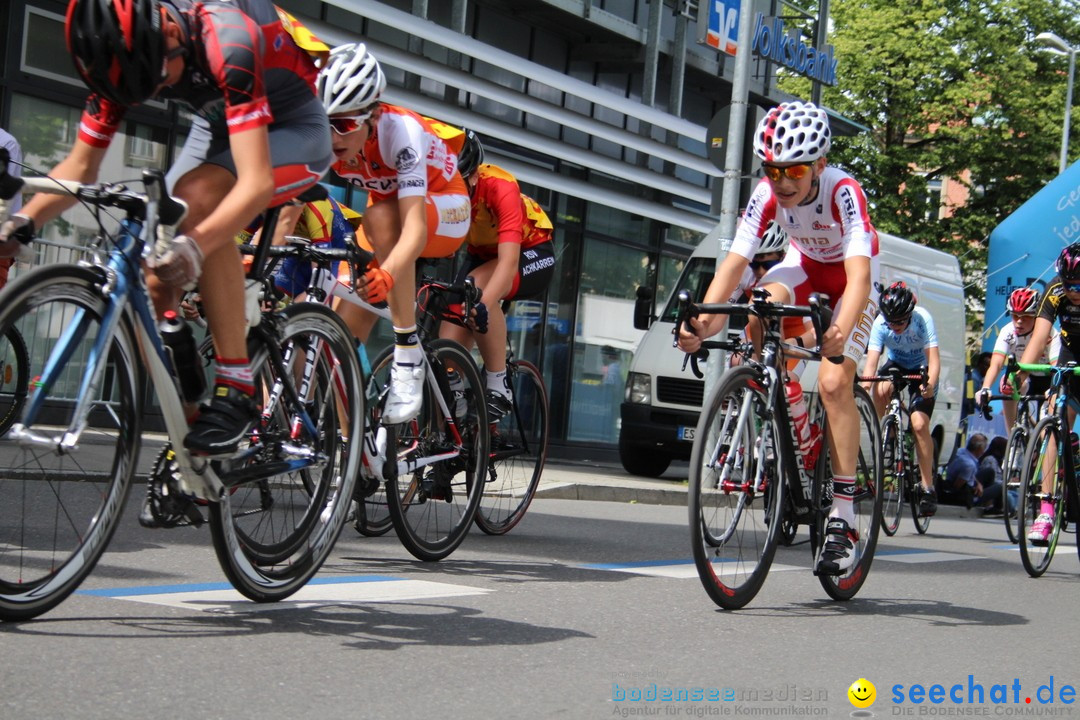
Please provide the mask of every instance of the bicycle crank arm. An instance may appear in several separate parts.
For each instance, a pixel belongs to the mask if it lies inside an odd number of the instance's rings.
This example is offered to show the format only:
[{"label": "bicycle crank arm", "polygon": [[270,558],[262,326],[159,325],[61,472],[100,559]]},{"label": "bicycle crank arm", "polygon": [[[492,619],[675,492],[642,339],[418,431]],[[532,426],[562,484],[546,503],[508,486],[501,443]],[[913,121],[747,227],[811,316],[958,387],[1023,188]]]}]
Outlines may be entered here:
[{"label": "bicycle crank arm", "polygon": [[461,453],[455,450],[453,451],[427,456],[414,460],[399,460],[397,467],[399,477],[411,474],[426,466],[458,457]]}]

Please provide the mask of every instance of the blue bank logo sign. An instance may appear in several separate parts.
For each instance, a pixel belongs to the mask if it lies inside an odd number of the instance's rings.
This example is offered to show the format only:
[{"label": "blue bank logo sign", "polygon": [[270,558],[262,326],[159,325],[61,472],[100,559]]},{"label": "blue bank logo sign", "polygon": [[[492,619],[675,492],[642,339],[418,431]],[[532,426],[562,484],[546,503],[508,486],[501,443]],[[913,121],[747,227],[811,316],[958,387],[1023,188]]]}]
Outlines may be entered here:
[{"label": "blue bank logo sign", "polygon": [[831,86],[836,86],[836,72],[838,63],[833,54],[833,48],[830,44],[821,50],[808,45],[803,41],[799,29],[794,27],[788,29],[783,19],[778,17],[768,17],[759,12],[756,16],[751,50],[759,56],[785,66],[798,73]]}]

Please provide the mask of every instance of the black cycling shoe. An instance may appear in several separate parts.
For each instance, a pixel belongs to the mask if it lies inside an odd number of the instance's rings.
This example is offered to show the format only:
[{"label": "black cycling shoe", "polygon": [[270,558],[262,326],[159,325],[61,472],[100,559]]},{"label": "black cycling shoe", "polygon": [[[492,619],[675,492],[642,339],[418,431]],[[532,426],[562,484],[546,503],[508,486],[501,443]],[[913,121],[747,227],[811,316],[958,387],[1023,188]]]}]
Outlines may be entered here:
[{"label": "black cycling shoe", "polygon": [[513,409],[512,399],[501,393],[489,389],[486,392],[486,402],[489,422],[493,424],[497,422],[510,413]]},{"label": "black cycling shoe", "polygon": [[935,515],[938,505],[936,491],[929,491],[922,490],[922,495],[919,506],[920,515],[924,517],[929,517]]},{"label": "black cycling shoe", "polygon": [[211,400],[200,407],[200,413],[184,440],[184,446],[195,454],[208,455],[229,455],[235,453],[243,439],[247,436],[258,419],[258,410],[252,397],[230,386],[217,385]]}]

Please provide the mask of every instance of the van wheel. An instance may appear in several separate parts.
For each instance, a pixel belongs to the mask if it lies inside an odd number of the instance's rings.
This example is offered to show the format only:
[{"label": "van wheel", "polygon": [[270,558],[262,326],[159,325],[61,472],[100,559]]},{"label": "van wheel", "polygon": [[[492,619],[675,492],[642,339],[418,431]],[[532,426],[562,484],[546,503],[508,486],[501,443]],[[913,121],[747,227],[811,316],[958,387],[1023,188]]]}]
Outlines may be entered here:
[{"label": "van wheel", "polygon": [[620,461],[626,471],[632,474],[649,477],[659,477],[670,466],[671,458],[659,452],[655,449],[638,446],[625,443],[620,438],[619,449]]}]

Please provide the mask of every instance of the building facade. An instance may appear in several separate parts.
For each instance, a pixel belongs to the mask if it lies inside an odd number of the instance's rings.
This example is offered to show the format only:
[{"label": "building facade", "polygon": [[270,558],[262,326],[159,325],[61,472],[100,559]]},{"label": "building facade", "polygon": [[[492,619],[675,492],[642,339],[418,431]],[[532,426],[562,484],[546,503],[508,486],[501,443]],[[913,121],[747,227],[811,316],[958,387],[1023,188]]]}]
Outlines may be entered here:
[{"label": "building facade", "polygon": [[[710,207],[719,170],[709,159],[707,139],[710,122],[729,105],[734,58],[698,41],[698,3],[679,0],[281,0],[277,2],[330,45],[363,40],[381,62],[390,80],[385,100],[476,131],[484,142],[488,160],[516,174],[524,191],[540,202],[555,224],[557,274],[545,298],[515,303],[509,319],[514,351],[541,366],[551,394],[553,455],[614,458],[625,372],[640,334],[631,324],[637,286],[650,287],[658,298],[665,299],[691,250],[716,223]],[[62,157],[73,140],[86,90],[77,78],[63,42],[64,0],[7,0],[0,9],[7,41],[0,63],[0,124],[21,140],[26,163],[45,172]],[[167,167],[186,137],[189,119],[178,110],[153,101],[131,112],[110,150],[101,179],[135,178],[144,167]],[[44,229],[41,256],[46,261],[65,257],[88,241],[96,226],[78,208]],[[751,101],[770,106],[772,63],[760,57],[754,61]],[[348,204],[361,210],[366,198],[341,185],[334,192]],[[775,0],[765,0],[760,9],[766,14],[782,12]]]}]

